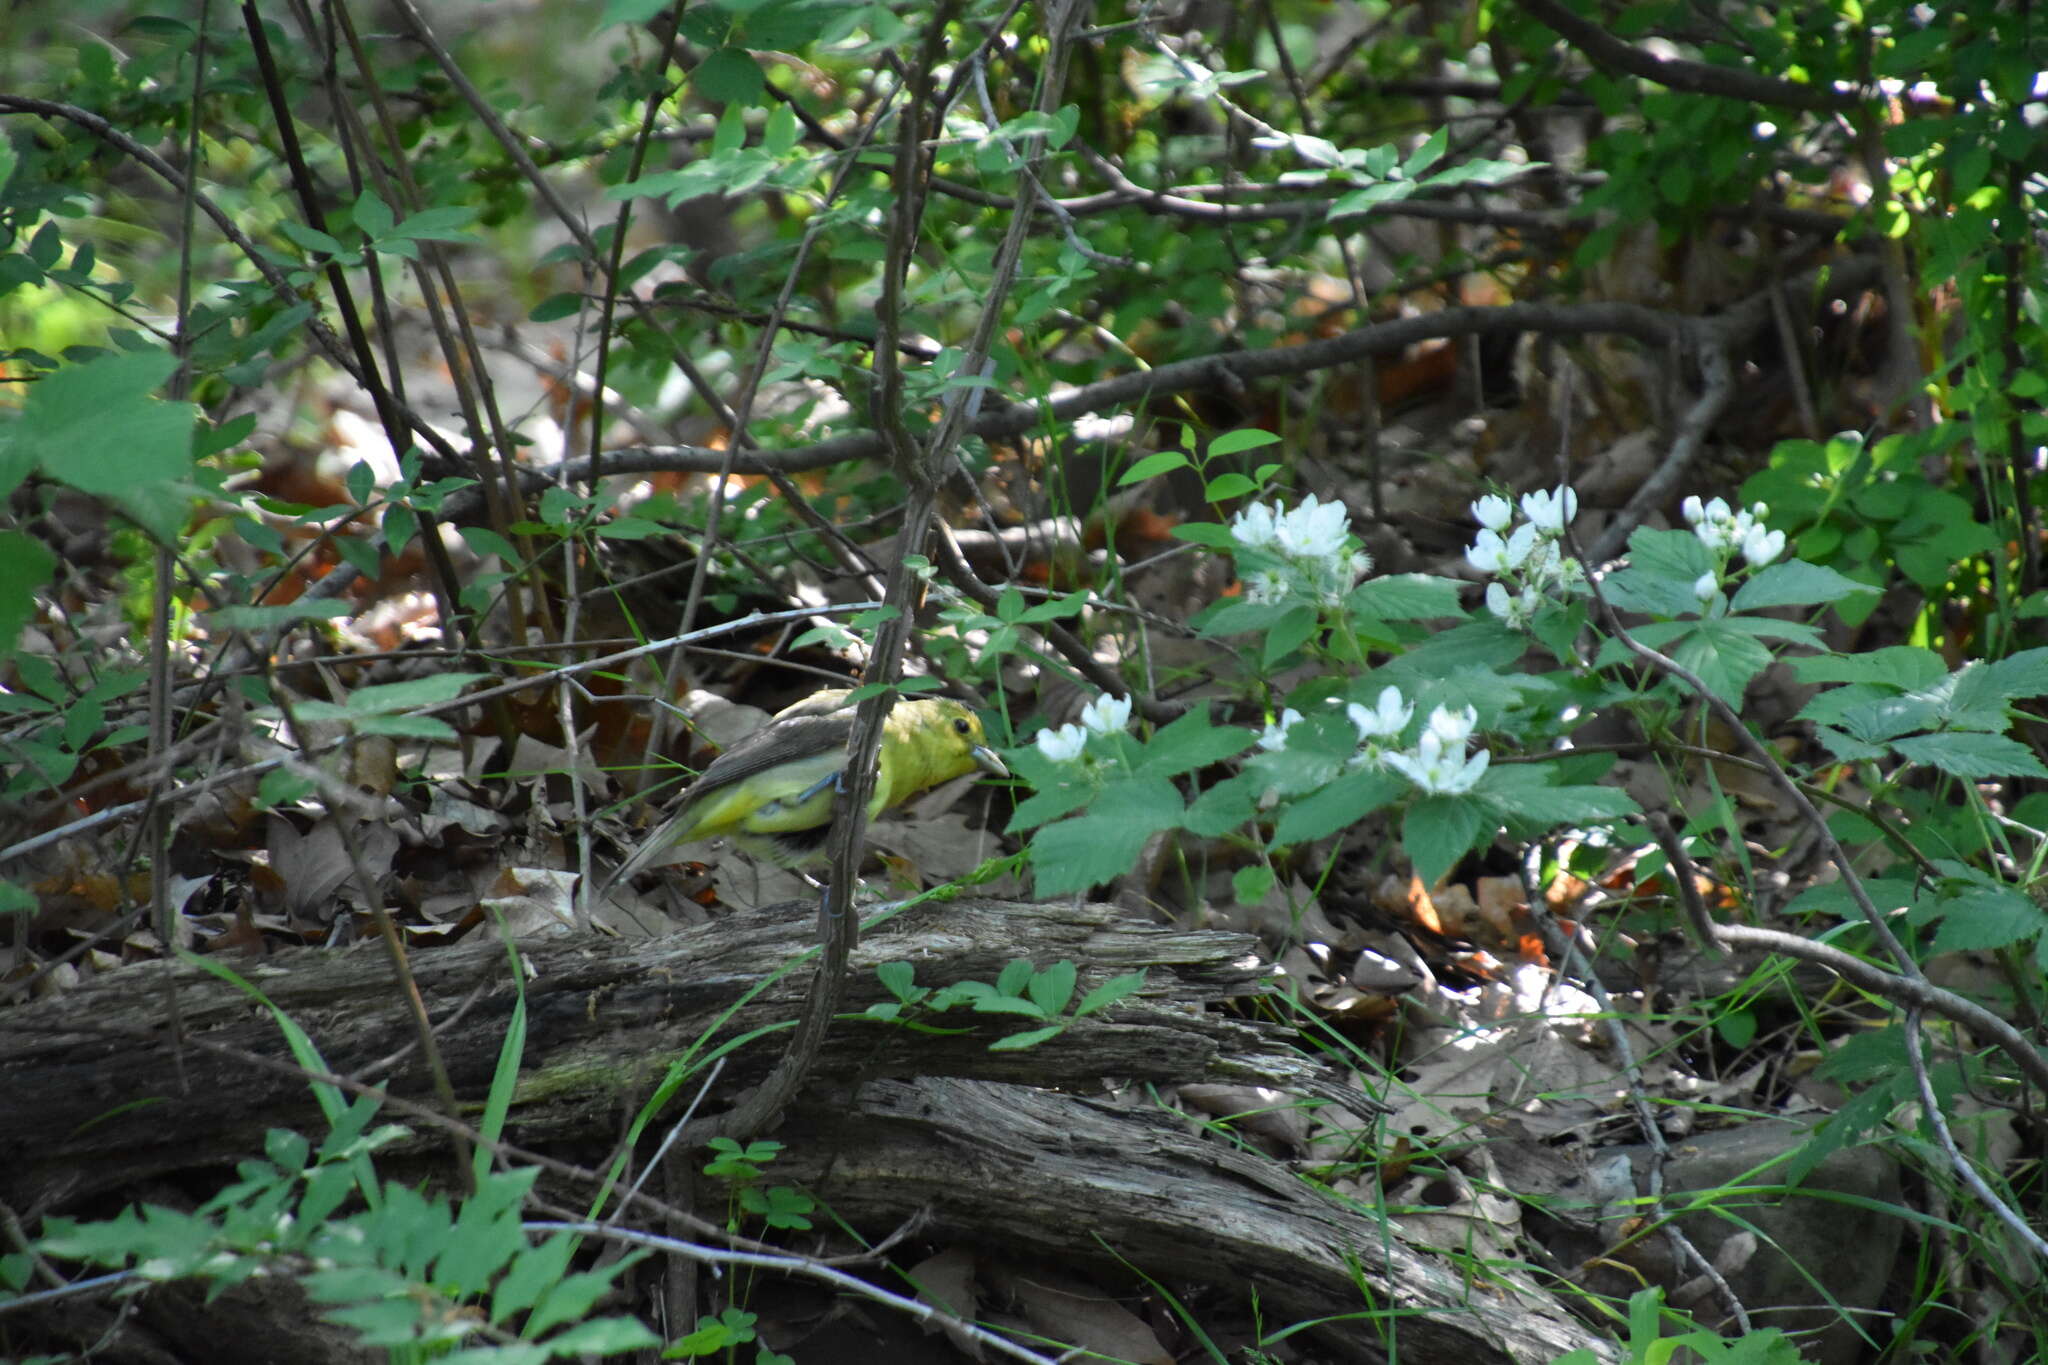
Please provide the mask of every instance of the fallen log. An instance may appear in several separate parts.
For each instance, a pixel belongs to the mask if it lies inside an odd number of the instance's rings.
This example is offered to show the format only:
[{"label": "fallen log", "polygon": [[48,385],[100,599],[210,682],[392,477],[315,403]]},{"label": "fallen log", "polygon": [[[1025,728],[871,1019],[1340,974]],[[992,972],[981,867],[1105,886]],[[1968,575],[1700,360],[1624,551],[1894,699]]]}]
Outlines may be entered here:
[{"label": "fallen log", "polygon": [[[1249,936],[1136,923],[1112,907],[972,901],[914,907],[863,937],[844,996],[848,1016],[888,999],[874,968],[908,960],[922,985],[994,979],[1012,959],[1080,964],[1079,994],[1110,977],[1145,968],[1142,992],[1030,1049],[991,1051],[989,1043],[1038,1021],[951,1011],[937,1034],[854,1016],[834,1024],[807,1089],[776,1136],[787,1145],[776,1180],[801,1179],[844,1218],[894,1223],[923,1210],[962,1238],[989,1240],[1074,1262],[1106,1260],[1105,1244],[1150,1271],[1242,1288],[1303,1317],[1372,1310],[1396,1315],[1352,1323],[1336,1336],[1347,1358],[1378,1359],[1394,1340],[1407,1361],[1538,1362],[1598,1340],[1541,1292],[1503,1279],[1481,1291],[1400,1244],[1383,1219],[1329,1199],[1272,1162],[1199,1137],[1171,1116],[1096,1103],[1105,1085],[1213,1081],[1262,1086],[1370,1112],[1375,1104],[1345,1077],[1297,1050],[1290,1031],[1206,1008],[1259,993],[1266,968]],[[237,1056],[290,1060],[277,1020],[243,990],[188,962],[118,970],[59,997],[0,1014],[0,1200],[29,1218],[175,1172],[222,1165],[259,1150],[266,1129],[322,1130],[306,1083]],[[517,944],[529,1032],[506,1138],[528,1148],[605,1151],[679,1055],[763,1031],[730,1054],[706,1105],[723,1106],[767,1074],[808,987],[812,921],[806,907],[754,912],[638,942],[569,935]],[[314,1039],[329,1070],[418,1099],[431,1094],[405,1007],[380,947],[296,952],[239,964],[237,971]],[[507,946],[481,939],[414,955],[413,971],[457,1098],[467,1107],[485,1095],[518,991]],[[176,1048],[165,1004],[173,988],[185,1033],[215,1046]]]}]

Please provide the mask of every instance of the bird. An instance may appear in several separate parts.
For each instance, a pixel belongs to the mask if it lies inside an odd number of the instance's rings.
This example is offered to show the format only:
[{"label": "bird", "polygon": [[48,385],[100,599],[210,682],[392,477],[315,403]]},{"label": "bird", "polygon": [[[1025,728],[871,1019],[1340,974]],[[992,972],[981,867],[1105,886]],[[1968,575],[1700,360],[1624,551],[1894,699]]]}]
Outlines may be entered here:
[{"label": "bird", "polygon": [[[675,810],[604,883],[600,893],[648,868],[672,845],[723,836],[768,861],[790,868],[821,864],[856,713],[847,688],[831,688],[812,694],[777,713],[765,726],[732,745],[703,770]],[[899,700],[886,715],[874,791],[867,808],[870,819],[931,787],[977,770],[1008,777],[1008,768],[986,742],[980,719],[964,703],[944,697]]]}]

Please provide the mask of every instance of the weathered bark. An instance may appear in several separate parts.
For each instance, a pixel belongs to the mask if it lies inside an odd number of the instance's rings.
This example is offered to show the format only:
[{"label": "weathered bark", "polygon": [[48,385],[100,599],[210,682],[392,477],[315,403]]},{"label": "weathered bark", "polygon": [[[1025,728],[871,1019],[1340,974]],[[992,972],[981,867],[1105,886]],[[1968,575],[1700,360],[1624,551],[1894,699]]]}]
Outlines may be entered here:
[{"label": "weathered bark", "polygon": [[1257,1292],[1268,1328],[1294,1320],[1360,1315],[1316,1332],[1324,1351],[1356,1361],[1456,1362],[1460,1365],[1529,1365],[1584,1346],[1609,1359],[1606,1345],[1520,1275],[1495,1266],[1477,1283],[1403,1245],[1385,1220],[1329,1198],[1267,1159],[1195,1135],[1188,1125],[1156,1110],[1134,1110],[1054,1092],[961,1079],[867,1082],[847,1104],[800,1109],[776,1136],[788,1145],[774,1167],[775,1179],[800,1184],[856,1225],[924,1211],[939,1234],[1066,1264],[1123,1262],[1166,1284],[1199,1283]]},{"label": "weathered bark", "polygon": [[[990,1052],[989,1043],[1034,1021],[954,1012],[936,1021],[960,1034],[928,1034],[874,1021],[844,1019],[832,1029],[812,1087],[785,1125],[777,1181],[797,1174],[846,1217],[896,1221],[924,1207],[957,1233],[1072,1259],[1102,1257],[1100,1237],[1148,1271],[1256,1288],[1264,1299],[1304,1316],[1369,1310],[1439,1310],[1399,1321],[1403,1360],[1538,1361],[1594,1340],[1542,1294],[1473,1289],[1398,1245],[1382,1220],[1341,1207],[1266,1162],[1195,1137],[1160,1115],[1110,1109],[1056,1090],[1100,1091],[1104,1077],[1131,1082],[1234,1081],[1370,1107],[1345,1080],[1298,1053],[1285,1029],[1223,1017],[1203,1005],[1256,992],[1263,967],[1250,937],[1128,922],[1110,907],[967,902],[916,908],[864,938],[846,991],[848,1012],[885,997],[872,969],[892,959],[913,962],[921,985],[994,978],[1011,959],[1082,964],[1081,989],[1142,965],[1150,971],[1145,993],[1030,1050]],[[176,982],[185,1029],[209,1042],[281,1060],[289,1055],[275,1020],[238,989],[189,964],[117,971],[62,997],[0,1015],[0,1200],[33,1215],[91,1192],[254,1153],[271,1126],[318,1134],[321,1120],[304,1083],[204,1049],[173,1053],[164,1007],[164,979]],[[807,982],[808,913],[761,911],[644,942],[567,938],[521,943],[530,1031],[508,1138],[528,1147],[565,1145],[604,1150],[676,1058],[796,1017]],[[238,969],[314,1038],[329,1069],[421,1098],[428,1092],[383,952],[369,945],[342,953],[291,953]],[[485,1094],[515,994],[506,946],[482,940],[417,955],[413,966],[457,1094],[467,1104]],[[766,1075],[782,1045],[777,1031],[734,1050],[707,1104],[719,1106]],[[1376,1332],[1356,1323],[1343,1330],[1354,1358],[1377,1358]]]}]

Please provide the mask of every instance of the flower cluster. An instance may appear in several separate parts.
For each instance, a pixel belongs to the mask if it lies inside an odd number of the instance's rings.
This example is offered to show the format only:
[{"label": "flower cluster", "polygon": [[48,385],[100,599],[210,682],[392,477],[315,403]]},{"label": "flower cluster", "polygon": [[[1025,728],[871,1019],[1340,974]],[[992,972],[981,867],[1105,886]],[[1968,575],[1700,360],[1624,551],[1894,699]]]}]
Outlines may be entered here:
[{"label": "flower cluster", "polygon": [[[1458,794],[1470,791],[1490,764],[1490,752],[1483,748],[1468,757],[1467,744],[1477,722],[1477,711],[1469,706],[1456,713],[1441,705],[1435,708],[1412,749],[1397,748],[1399,737],[1412,719],[1415,707],[1396,687],[1387,686],[1371,708],[1356,702],[1345,705],[1346,715],[1358,733],[1360,748],[1350,761],[1351,766],[1389,766],[1407,776],[1417,786],[1429,794]],[[1301,712],[1289,707],[1259,736],[1258,747],[1271,753],[1285,748],[1289,730],[1304,719]]]},{"label": "flower cluster", "polygon": [[1549,597],[1572,593],[1584,579],[1582,567],[1562,551],[1563,532],[1577,512],[1576,493],[1566,485],[1554,490],[1535,490],[1519,499],[1524,520],[1515,525],[1515,507],[1505,497],[1490,494],[1470,504],[1481,529],[1465,556],[1472,567],[1495,577],[1485,593],[1489,612],[1514,628],[1526,625]]},{"label": "flower cluster", "polygon": [[1072,762],[1082,757],[1089,734],[1104,735],[1120,733],[1127,727],[1132,707],[1130,698],[1119,698],[1104,692],[1085,705],[1079,723],[1069,723],[1040,732],[1036,738],[1037,747],[1050,760],[1057,763]]},{"label": "flower cluster", "polygon": [[1251,601],[1276,602],[1295,596],[1334,605],[1371,569],[1370,556],[1353,546],[1346,509],[1341,502],[1322,502],[1312,493],[1293,509],[1284,512],[1261,502],[1248,505],[1234,517],[1229,528],[1241,563],[1247,596]]},{"label": "flower cluster", "polygon": [[1455,713],[1440,705],[1434,709],[1412,752],[1388,753],[1385,762],[1411,779],[1421,790],[1433,794],[1458,794],[1470,791],[1489,766],[1491,752],[1483,747],[1468,756],[1467,746],[1478,716],[1470,705]]},{"label": "flower cluster", "polygon": [[1724,499],[1716,497],[1705,503],[1696,494],[1685,499],[1682,505],[1683,517],[1706,548],[1724,563],[1737,550],[1751,567],[1760,568],[1770,564],[1783,552],[1786,544],[1785,533],[1766,528],[1762,523],[1769,510],[1762,501],[1745,510],[1732,510]]}]

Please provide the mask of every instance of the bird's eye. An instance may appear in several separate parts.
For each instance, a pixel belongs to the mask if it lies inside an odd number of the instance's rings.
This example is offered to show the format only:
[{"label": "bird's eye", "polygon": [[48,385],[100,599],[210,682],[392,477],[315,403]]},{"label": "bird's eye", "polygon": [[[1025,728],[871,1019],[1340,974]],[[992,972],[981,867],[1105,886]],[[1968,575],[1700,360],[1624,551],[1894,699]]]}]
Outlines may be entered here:
[{"label": "bird's eye", "polygon": [[969,721],[965,718],[957,718],[953,723],[953,727],[957,733],[963,736],[970,734],[971,729]]}]

